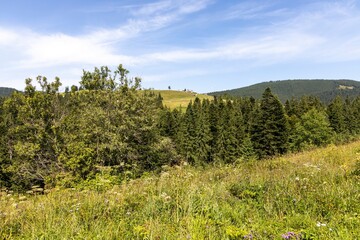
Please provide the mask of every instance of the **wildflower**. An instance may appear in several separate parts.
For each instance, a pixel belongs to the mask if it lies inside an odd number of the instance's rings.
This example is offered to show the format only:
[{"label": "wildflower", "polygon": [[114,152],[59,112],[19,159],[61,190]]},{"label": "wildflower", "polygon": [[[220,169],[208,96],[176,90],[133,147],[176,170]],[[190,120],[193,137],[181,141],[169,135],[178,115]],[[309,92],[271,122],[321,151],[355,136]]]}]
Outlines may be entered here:
[{"label": "wildflower", "polygon": [[316,226],[319,227],[324,227],[327,225],[325,223],[317,222]]},{"label": "wildflower", "polygon": [[170,196],[165,192],[164,192],[160,195],[161,197],[161,199],[162,197],[165,202],[169,202],[171,200],[171,196]]},{"label": "wildflower", "polygon": [[299,239],[300,237],[299,235],[293,232],[288,232],[284,234],[282,234],[282,238],[285,239]]},{"label": "wildflower", "polygon": [[297,177],[296,176],[295,181],[300,181],[300,179],[301,178]]},{"label": "wildflower", "polygon": [[247,234],[246,236],[245,234],[243,238],[246,239],[253,239],[253,235],[251,234]]}]

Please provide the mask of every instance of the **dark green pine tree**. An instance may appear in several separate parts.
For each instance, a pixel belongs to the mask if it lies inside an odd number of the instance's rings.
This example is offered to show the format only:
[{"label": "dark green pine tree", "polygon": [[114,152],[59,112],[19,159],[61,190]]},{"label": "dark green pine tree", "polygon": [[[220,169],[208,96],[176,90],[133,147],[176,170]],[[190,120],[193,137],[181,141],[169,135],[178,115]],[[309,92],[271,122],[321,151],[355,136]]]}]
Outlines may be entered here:
[{"label": "dark green pine tree", "polygon": [[327,109],[327,113],[329,118],[330,124],[330,125],[336,133],[344,133],[346,130],[346,126],[344,112],[344,104],[343,99],[339,96],[337,96],[329,105]]},{"label": "dark green pine tree", "polygon": [[360,133],[360,117],[359,119],[360,113],[360,96],[357,97],[357,98],[353,100],[351,105],[352,111],[352,113],[354,117],[354,131],[357,135],[358,134]]},{"label": "dark green pine tree", "polygon": [[167,137],[174,138],[178,130],[179,120],[179,111],[175,108],[172,112],[169,108],[165,107],[159,111],[159,117],[157,126],[159,130],[161,135]]},{"label": "dark green pine tree", "polygon": [[297,115],[297,107],[299,104],[298,100],[294,98],[289,99],[291,100],[286,100],[285,105],[285,110],[286,114],[290,117],[295,115],[296,117]]},{"label": "dark green pine tree", "polygon": [[[249,123],[245,121],[244,114],[243,116],[242,109],[242,101],[235,100],[234,103],[234,116],[235,134],[235,138],[236,138],[238,142],[236,143],[238,144],[237,149],[237,157],[240,158],[249,158],[253,153],[252,148],[251,141],[247,132]],[[253,107],[253,104],[250,105]]]},{"label": "dark green pine tree", "polygon": [[239,124],[238,126],[237,112],[233,105],[232,101],[228,100],[226,105],[224,117],[225,119],[225,126],[224,124],[225,132],[225,138],[226,136],[225,144],[226,156],[224,160],[227,163],[231,163],[235,161],[239,156],[240,152],[240,143],[242,139],[239,135],[241,133],[240,131],[238,135],[238,130]]},{"label": "dark green pine tree", "polygon": [[178,131],[176,135],[176,143],[177,143],[179,152],[181,153],[186,160],[194,164],[200,165],[205,163],[209,161],[211,136],[210,131],[210,127],[206,113],[202,106],[200,99],[196,97],[194,103],[190,102],[184,115]]},{"label": "dark green pine tree", "polygon": [[193,105],[192,100],[188,105],[188,106],[184,115],[183,115],[181,123],[179,127],[179,130],[176,136],[176,141],[178,145],[178,149],[181,154],[188,161],[193,163],[195,161],[194,150],[194,144],[195,140],[194,137],[195,133],[194,124],[194,118]]},{"label": "dark green pine tree", "polygon": [[219,129],[218,124],[220,117],[219,106],[219,102],[223,101],[221,99],[219,101],[218,97],[215,96],[213,102],[212,100],[210,104],[208,107],[208,119],[210,130],[210,134],[211,138],[210,145],[211,150],[210,151],[210,157],[209,161],[212,162],[214,161],[214,157],[216,141],[218,135]]},{"label": "dark green pine tree", "polygon": [[199,98],[196,98],[194,102],[193,108],[194,114],[194,129],[195,127],[194,138],[195,142],[194,143],[194,151],[196,159],[196,163],[199,164],[203,164],[208,161],[210,152],[210,140],[211,142],[210,125],[208,119],[207,113],[207,109],[202,104]]},{"label": "dark green pine tree", "polygon": [[242,116],[245,129],[246,132],[249,132],[249,128],[250,126],[249,124],[251,120],[251,115],[254,109],[255,105],[255,99],[252,97],[248,98],[243,98],[237,99],[237,103],[239,106]]},{"label": "dark green pine tree", "polygon": [[210,129],[212,138],[211,145],[211,157],[210,157],[212,162],[223,162],[224,158],[226,154],[225,145],[226,136],[225,129],[225,121],[224,117],[225,111],[225,106],[224,101],[220,98],[215,98],[215,99],[210,106]]},{"label": "dark green pine tree", "polygon": [[345,100],[344,107],[344,116],[346,132],[352,134],[356,134],[357,132],[357,128],[356,124],[357,120],[356,119],[358,115],[355,114],[355,109],[353,108],[353,104],[351,100],[347,97]]},{"label": "dark green pine tree", "polygon": [[271,92],[270,88],[267,88],[263,94],[260,104],[253,114],[253,118],[251,130],[251,139],[253,143],[254,148],[259,158],[263,158],[286,153],[288,146],[288,124],[284,108],[279,99],[275,96]]}]

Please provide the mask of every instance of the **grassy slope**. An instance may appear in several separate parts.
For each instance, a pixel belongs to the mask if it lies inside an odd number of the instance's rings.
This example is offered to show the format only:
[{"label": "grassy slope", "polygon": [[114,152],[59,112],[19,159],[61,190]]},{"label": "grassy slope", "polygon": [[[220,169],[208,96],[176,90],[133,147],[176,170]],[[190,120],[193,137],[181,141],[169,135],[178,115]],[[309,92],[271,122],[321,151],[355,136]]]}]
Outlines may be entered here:
[{"label": "grassy slope", "polygon": [[[281,235],[290,231],[315,239],[356,239],[360,234],[360,185],[359,176],[352,175],[356,161],[360,161],[360,141],[343,146],[324,148],[270,160],[242,163],[237,166],[222,166],[199,169],[188,166],[165,168],[160,176],[150,175],[115,186],[103,191],[52,190],[46,195],[25,197],[3,192],[0,203],[0,239],[11,239],[242,239],[250,234],[256,239],[281,239]],[[99,181],[98,186],[107,182]]]},{"label": "grassy slope", "polygon": [[163,101],[164,105],[172,109],[177,108],[186,109],[186,108],[191,100],[194,101],[196,97],[198,97],[202,100],[203,99],[213,99],[213,97],[207,95],[188,92],[171,90],[151,90],[151,92],[153,92],[157,94],[160,93],[163,98]]}]

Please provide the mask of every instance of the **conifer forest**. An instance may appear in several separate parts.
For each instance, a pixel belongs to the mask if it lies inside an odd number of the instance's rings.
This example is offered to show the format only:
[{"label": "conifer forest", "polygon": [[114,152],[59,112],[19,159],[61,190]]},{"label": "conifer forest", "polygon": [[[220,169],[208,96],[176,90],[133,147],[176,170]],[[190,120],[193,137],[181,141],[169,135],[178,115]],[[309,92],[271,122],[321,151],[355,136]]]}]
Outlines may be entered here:
[{"label": "conifer forest", "polygon": [[289,153],[296,153],[316,147],[323,147],[332,143],[336,144],[352,141],[360,132],[360,97],[344,99],[336,96],[327,106],[315,97],[305,96],[299,99],[289,99],[283,104],[267,87],[260,100],[249,97],[238,98],[216,97],[212,100],[198,98],[189,103],[185,111],[176,108],[170,109],[163,105],[161,95],[140,89],[141,79],[128,77],[129,72],[121,65],[112,73],[108,67],[95,68],[92,72],[84,71],[79,86],[72,86],[63,92],[58,91],[62,82],[57,78],[50,83],[46,77],[39,76],[36,80],[39,90],[31,79],[26,79],[25,92],[15,92],[9,97],[2,97],[0,107],[0,183],[2,187],[18,191],[25,191],[36,185],[48,188],[57,186],[72,187],[83,181],[94,179],[101,172],[122,179],[134,179],[148,172],[160,172],[163,166],[172,166],[186,163],[196,166],[239,163],[251,159],[262,161]]}]

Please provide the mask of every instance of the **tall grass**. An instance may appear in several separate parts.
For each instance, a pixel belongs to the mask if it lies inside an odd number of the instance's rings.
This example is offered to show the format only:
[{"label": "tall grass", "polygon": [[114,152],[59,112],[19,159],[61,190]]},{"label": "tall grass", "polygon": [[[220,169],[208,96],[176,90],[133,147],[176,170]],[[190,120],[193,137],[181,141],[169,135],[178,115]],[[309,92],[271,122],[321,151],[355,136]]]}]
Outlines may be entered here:
[{"label": "tall grass", "polygon": [[53,189],[43,195],[20,195],[5,191],[1,191],[0,212],[0,239],[7,239],[297,239],[356,239],[360,234],[360,185],[359,176],[354,174],[356,163],[360,161],[360,141],[342,146],[332,146],[299,154],[290,155],[270,160],[258,161],[242,161],[234,166],[209,166],[205,168],[196,168],[184,165],[172,168],[164,167],[160,175],[149,174],[141,178],[110,187],[105,185],[97,190],[65,189]]}]

